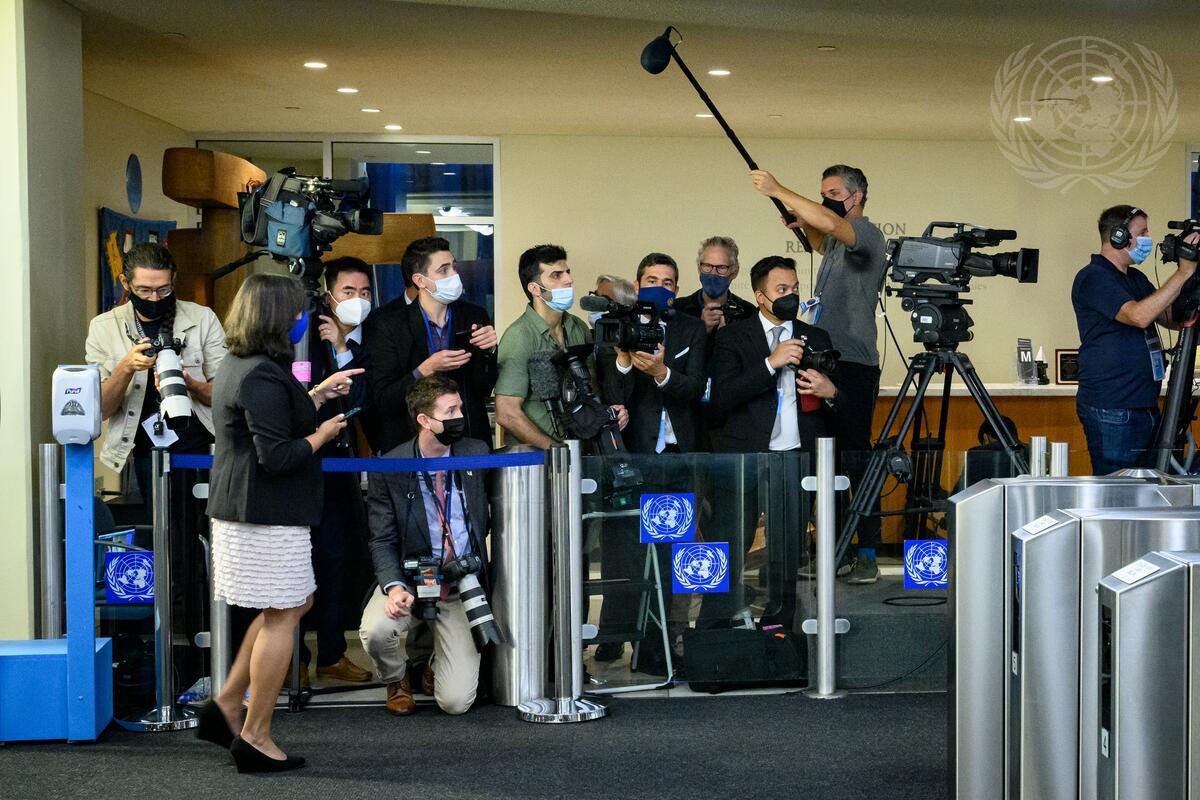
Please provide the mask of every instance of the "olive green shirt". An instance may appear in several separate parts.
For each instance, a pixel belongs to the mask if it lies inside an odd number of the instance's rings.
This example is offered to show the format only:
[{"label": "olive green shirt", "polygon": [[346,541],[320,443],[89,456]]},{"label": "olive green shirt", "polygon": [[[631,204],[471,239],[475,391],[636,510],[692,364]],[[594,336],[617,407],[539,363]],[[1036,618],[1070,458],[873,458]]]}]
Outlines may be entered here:
[{"label": "olive green shirt", "polygon": [[[495,388],[495,395],[519,397],[523,399],[522,410],[529,419],[548,436],[554,438],[554,424],[545,402],[531,398],[527,363],[531,353],[548,350],[561,350],[557,342],[551,337],[548,323],[529,305],[522,315],[510,325],[501,338],[498,348],[498,365],[499,373]],[[591,331],[583,321],[568,313],[564,313],[562,320],[565,346],[588,344],[592,341]]]}]

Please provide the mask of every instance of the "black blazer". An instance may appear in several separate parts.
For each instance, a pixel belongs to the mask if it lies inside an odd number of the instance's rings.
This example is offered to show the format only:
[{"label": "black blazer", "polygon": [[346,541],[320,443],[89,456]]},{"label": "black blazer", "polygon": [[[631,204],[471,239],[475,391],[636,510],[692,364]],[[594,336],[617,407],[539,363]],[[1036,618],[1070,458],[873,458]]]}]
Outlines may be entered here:
[{"label": "black blazer", "polygon": [[[369,384],[372,369],[369,356],[364,345],[352,340],[346,342],[352,358],[343,366],[338,367],[332,346],[314,333],[309,340],[309,350],[312,369],[310,386],[315,387],[335,372],[352,369],[361,368],[367,371],[352,378],[351,390],[345,398],[325,402],[317,413],[318,424],[337,415],[358,407],[364,407],[364,412],[348,422],[348,427],[339,438],[325,445],[317,454],[321,457],[344,457],[350,454],[347,445],[353,441],[352,433],[355,425],[371,418]],[[369,443],[375,438],[370,427],[363,427]],[[314,331],[311,322],[309,330]],[[313,320],[319,324],[314,314]]]},{"label": "black blazer", "polygon": [[[419,302],[367,317],[364,342],[371,354],[372,377],[369,383],[374,415],[373,427],[378,438],[370,443],[375,450],[383,453],[416,436],[405,401],[407,391],[415,381],[413,372],[430,354],[427,333]],[[493,440],[485,404],[493,391],[498,373],[496,354],[472,351],[472,357],[465,366],[446,374],[458,384],[466,421],[466,437],[489,442]],[[460,299],[450,304],[452,338],[455,332],[469,331],[473,325],[484,327],[492,324],[485,309]]]},{"label": "black blazer", "polygon": [[[398,580],[409,586],[409,581],[402,568],[404,559],[430,555],[432,551],[428,518],[418,481],[422,478],[419,473],[368,473],[368,504],[369,548],[379,588]],[[484,588],[488,588],[486,538],[489,530],[488,495],[484,469],[453,472],[455,482],[466,499],[466,521],[473,550],[485,563],[479,579]],[[465,439],[451,446],[451,456],[475,456],[488,454],[490,449],[484,441]],[[414,438],[387,452],[385,458],[416,458],[416,442]],[[456,493],[455,502],[461,501]]]},{"label": "black blazer", "polygon": [[[704,306],[702,294],[703,289],[699,289],[690,295],[678,298],[673,305],[677,312],[699,319]],[[735,312],[734,321],[754,315],[758,312],[755,304],[729,292],[727,302]]]},{"label": "black blazer", "polygon": [[212,403],[215,438],[214,464],[211,473],[207,513],[211,517],[227,521],[275,525],[314,526],[320,523],[322,504],[322,480],[320,463],[305,438],[317,429],[315,403],[286,366],[262,355],[241,358],[230,353],[222,362],[214,381]]},{"label": "black blazer", "polygon": [[700,433],[696,406],[704,393],[707,380],[706,365],[706,333],[703,323],[692,316],[677,314],[667,322],[664,355],[664,362],[671,370],[667,383],[660,389],[652,378],[635,368],[623,376],[617,368],[615,350],[609,347],[599,348],[597,358],[603,397],[608,404],[625,404],[629,414],[629,423],[622,434],[628,450],[637,453],[653,453],[657,443],[662,409],[666,407],[679,448],[684,452],[696,452],[699,448]]},{"label": "black blazer", "polygon": [[[768,452],[777,406],[777,374],[769,371],[764,361],[770,354],[767,338],[757,312],[753,317],[740,320],[718,331],[711,370],[713,403],[727,414],[727,421],[719,441],[719,450],[723,452]],[[831,411],[830,405],[823,401],[818,411],[801,412],[799,398],[796,407],[802,449],[810,453],[815,451],[816,439],[827,434]],[[793,338],[807,334],[809,348],[816,350],[831,349],[831,341],[826,331],[798,320],[793,323]],[[831,378],[840,391],[839,379],[835,375]]]}]

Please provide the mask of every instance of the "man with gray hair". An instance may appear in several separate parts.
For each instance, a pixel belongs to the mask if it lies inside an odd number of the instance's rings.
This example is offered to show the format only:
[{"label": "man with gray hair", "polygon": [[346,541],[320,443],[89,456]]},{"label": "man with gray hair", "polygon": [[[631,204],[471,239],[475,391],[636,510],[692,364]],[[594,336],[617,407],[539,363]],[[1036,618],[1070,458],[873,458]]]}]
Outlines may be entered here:
[{"label": "man with gray hair", "polygon": [[[631,306],[636,302],[637,296],[636,288],[632,282],[624,278],[609,274],[602,274],[597,277],[596,286],[593,293],[625,306]],[[594,328],[597,319],[602,316],[603,312],[589,312],[589,325]]]},{"label": "man with gray hair", "polygon": [[678,298],[675,303],[676,312],[699,318],[705,325],[708,336],[708,348],[710,356],[715,332],[729,323],[753,314],[756,306],[730,292],[730,286],[739,273],[738,246],[730,236],[711,236],[701,243],[697,257],[698,276],[701,288],[692,294]]},{"label": "man with gray hair", "polygon": [[[769,171],[755,170],[751,172],[752,183],[760,193],[780,201],[791,210],[796,219],[784,224],[802,229],[816,250],[823,255],[814,291],[819,303],[812,322],[827,331],[841,356],[837,372],[842,393],[831,427],[841,455],[842,467],[856,487],[869,459],[874,406],[878,394],[880,373],[875,308],[886,270],[885,237],[862,212],[867,199],[868,182],[861,169],[840,164],[825,169],[820,186],[821,202],[812,201],[779,184]],[[850,584],[876,583],[879,575],[874,553],[880,542],[880,518],[868,515],[859,524],[857,557],[853,564],[839,565],[838,575],[847,576]]]}]

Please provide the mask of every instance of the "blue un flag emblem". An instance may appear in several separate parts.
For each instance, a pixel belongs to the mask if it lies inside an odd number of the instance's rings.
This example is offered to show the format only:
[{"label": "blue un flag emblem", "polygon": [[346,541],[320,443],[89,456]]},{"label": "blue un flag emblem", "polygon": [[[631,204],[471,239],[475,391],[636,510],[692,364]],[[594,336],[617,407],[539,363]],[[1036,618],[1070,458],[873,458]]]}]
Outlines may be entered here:
[{"label": "blue un flag emblem", "polygon": [[690,542],[694,540],[695,522],[695,502],[693,493],[679,493],[675,494],[641,494],[641,543],[665,543]]},{"label": "blue un flag emblem", "polygon": [[691,543],[689,544],[673,544],[672,549],[672,589],[675,594],[692,593],[720,593],[729,591],[729,572],[730,564],[728,543]]},{"label": "blue un flag emblem", "polygon": [[948,584],[948,543],[942,539],[927,539],[925,540],[905,540],[904,545],[904,559],[905,565],[904,586],[906,590],[921,590],[946,589]]},{"label": "blue un flag emblem", "polygon": [[136,551],[134,552],[110,552],[105,554],[105,575],[106,599],[109,604],[153,603],[154,599],[154,571],[153,554],[149,552]]}]

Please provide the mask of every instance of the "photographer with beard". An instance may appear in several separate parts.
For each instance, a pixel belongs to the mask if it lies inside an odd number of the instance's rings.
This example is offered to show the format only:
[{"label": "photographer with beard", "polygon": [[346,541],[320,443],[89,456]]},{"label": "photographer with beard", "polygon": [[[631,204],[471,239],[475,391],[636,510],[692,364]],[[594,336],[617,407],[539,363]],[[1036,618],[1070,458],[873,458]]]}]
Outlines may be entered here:
[{"label": "photographer with beard", "polygon": [[109,424],[100,453],[101,462],[119,473],[132,455],[135,477],[147,509],[151,498],[151,451],[155,445],[145,425],[158,415],[160,400],[154,372],[157,357],[149,352],[155,339],[181,339],[184,345],[180,355],[184,381],[192,402],[192,421],[178,434],[180,438],[169,446],[170,453],[206,452],[213,441],[212,400],[212,381],[226,353],[225,334],[215,314],[206,307],[176,298],[174,282],[177,268],[168,249],[159,243],[140,243],[125,254],[119,279],[129,301],[95,317],[90,323],[85,348],[87,363],[97,365],[100,369],[102,414]]}]

